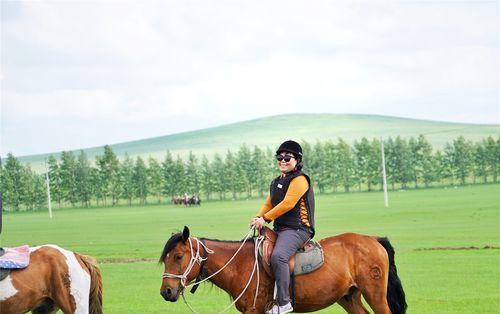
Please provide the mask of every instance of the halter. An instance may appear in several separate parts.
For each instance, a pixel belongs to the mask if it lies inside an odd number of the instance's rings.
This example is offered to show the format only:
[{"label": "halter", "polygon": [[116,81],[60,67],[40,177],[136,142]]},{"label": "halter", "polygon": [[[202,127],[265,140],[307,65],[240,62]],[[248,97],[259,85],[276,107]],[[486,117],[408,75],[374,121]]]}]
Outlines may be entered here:
[{"label": "halter", "polygon": [[193,238],[195,239],[198,245],[197,246],[196,255],[192,254],[194,252],[191,238],[192,237],[188,238],[190,249],[191,255],[191,259],[186,269],[182,275],[174,274],[165,272],[162,277],[165,278],[175,278],[179,279],[182,287],[186,287],[186,283],[187,277],[196,263],[200,264],[208,259],[208,255],[204,259],[200,254],[200,246],[202,246],[209,255],[215,253],[207,247],[204,243],[197,238]]}]

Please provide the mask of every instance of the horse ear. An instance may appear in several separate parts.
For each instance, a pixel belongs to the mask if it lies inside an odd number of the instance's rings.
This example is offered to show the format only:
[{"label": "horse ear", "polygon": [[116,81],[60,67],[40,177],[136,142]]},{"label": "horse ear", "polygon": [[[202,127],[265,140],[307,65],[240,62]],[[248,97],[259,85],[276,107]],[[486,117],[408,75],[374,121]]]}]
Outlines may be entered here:
[{"label": "horse ear", "polygon": [[187,241],[189,237],[190,232],[188,227],[186,226],[185,226],[182,234],[182,238],[183,242]]}]

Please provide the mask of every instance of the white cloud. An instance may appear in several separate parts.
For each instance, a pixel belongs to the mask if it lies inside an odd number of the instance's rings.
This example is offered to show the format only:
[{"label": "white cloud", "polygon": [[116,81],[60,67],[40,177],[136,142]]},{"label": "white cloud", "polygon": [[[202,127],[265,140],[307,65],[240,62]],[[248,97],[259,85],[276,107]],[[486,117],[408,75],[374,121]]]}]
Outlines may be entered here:
[{"label": "white cloud", "polygon": [[[84,145],[102,144],[171,133],[267,115],[294,112],[338,112],[371,113],[472,122],[500,123],[499,111],[500,101],[500,63],[499,58],[500,4],[492,2],[401,1],[397,2],[267,1],[188,1],[178,2],[99,1],[95,2],[2,2],[2,137],[10,139],[3,149],[35,154],[34,136],[44,123],[79,120],[82,126],[93,125],[96,133],[107,133],[109,137],[95,136]],[[74,140],[69,135],[57,134],[61,146]],[[21,126],[25,132],[15,132]]]}]

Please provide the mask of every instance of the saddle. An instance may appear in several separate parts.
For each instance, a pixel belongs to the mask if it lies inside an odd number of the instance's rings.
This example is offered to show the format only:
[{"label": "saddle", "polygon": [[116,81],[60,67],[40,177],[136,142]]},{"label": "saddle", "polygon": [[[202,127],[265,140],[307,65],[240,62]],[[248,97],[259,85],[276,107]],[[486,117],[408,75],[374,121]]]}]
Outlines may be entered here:
[{"label": "saddle", "polygon": [[[323,265],[324,261],[324,256],[322,246],[316,241],[311,239],[305,243],[289,261],[289,267],[291,276],[296,276],[309,273],[314,271]],[[269,276],[274,279],[275,278],[273,272],[270,261],[271,257],[277,238],[277,233],[267,227],[263,227],[260,231],[261,236],[264,236],[264,240],[258,251],[260,259],[264,269]]]},{"label": "saddle", "polygon": [[15,248],[8,248],[0,250],[0,281],[7,277],[12,269],[21,269],[27,267],[29,263],[29,246],[25,245]]}]

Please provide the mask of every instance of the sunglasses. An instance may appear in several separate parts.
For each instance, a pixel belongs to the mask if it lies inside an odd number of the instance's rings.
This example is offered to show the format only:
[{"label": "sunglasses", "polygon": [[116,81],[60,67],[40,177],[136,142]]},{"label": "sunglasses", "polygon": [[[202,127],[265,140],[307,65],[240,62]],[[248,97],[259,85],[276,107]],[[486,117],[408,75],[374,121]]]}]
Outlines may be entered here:
[{"label": "sunglasses", "polygon": [[288,155],[276,155],[276,160],[280,162],[284,160],[285,162],[289,162],[293,157],[294,159],[294,156]]}]

